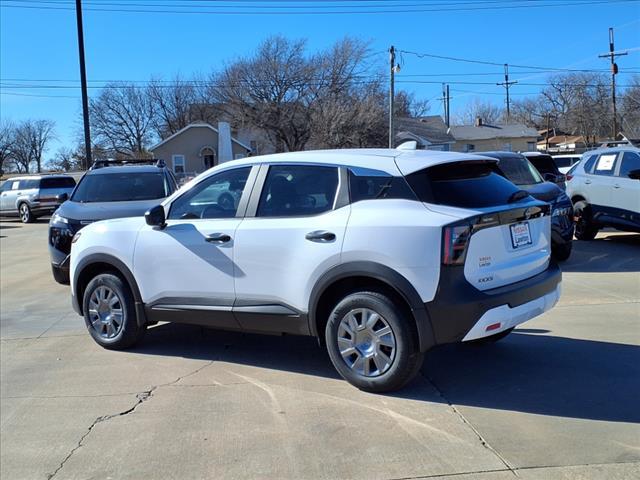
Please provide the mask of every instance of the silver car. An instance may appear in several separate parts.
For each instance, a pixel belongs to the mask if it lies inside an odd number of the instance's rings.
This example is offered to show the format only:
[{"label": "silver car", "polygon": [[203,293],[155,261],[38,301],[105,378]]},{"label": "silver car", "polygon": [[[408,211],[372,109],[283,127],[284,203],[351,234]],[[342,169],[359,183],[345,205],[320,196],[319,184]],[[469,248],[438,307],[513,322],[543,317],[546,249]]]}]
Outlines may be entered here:
[{"label": "silver car", "polygon": [[0,187],[0,216],[18,216],[23,223],[30,223],[40,216],[52,214],[65,199],[64,193],[68,197],[72,192],[76,184],[74,178],[68,175],[44,175],[40,176],[30,176],[16,177],[6,180]]}]

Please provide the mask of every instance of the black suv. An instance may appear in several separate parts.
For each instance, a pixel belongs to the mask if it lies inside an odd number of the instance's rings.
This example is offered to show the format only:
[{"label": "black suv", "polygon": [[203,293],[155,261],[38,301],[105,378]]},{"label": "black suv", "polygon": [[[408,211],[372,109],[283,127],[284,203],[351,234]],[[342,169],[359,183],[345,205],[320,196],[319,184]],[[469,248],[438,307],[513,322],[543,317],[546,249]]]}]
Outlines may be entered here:
[{"label": "black suv", "polygon": [[545,181],[552,182],[556,184],[564,190],[566,189],[566,176],[561,173],[554,159],[551,155],[539,152],[522,152],[523,157],[524,156],[529,160],[542,176]]},{"label": "black suv", "polygon": [[93,166],[82,178],[69,198],[65,194],[60,197],[64,202],[52,215],[49,225],[49,248],[54,279],[59,283],[69,284],[69,259],[72,237],[83,227],[96,221],[117,218],[143,216],[148,209],[158,204],[158,201],[172,194],[178,188],[175,177],[162,161],[151,160],[137,161],[97,161]]},{"label": "black suv", "polygon": [[556,260],[567,260],[571,254],[574,229],[573,210],[571,201],[562,188],[554,182],[545,181],[538,171],[527,158],[521,154],[509,152],[482,152],[481,155],[495,158],[499,161],[498,167],[505,177],[533,197],[551,204],[552,210],[552,228],[551,232],[552,254]]}]

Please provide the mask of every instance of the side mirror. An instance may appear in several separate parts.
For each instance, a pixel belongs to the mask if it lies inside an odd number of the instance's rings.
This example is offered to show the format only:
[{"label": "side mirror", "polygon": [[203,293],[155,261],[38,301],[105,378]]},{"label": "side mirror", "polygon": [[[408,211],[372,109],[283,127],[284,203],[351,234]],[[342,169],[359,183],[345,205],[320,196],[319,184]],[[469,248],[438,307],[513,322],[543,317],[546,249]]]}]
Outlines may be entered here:
[{"label": "side mirror", "polygon": [[145,213],[145,219],[147,224],[154,227],[164,228],[166,225],[166,221],[164,207],[161,205],[157,205],[152,208]]},{"label": "side mirror", "polygon": [[546,173],[542,176],[545,181],[552,182],[557,182],[557,177],[555,174],[551,173]]},{"label": "side mirror", "polygon": [[68,194],[66,193],[61,193],[56,196],[56,200],[58,203],[62,203],[68,200],[69,198]]},{"label": "side mirror", "polygon": [[640,180],[640,169],[636,169],[628,172],[628,177],[632,179],[639,180]]}]

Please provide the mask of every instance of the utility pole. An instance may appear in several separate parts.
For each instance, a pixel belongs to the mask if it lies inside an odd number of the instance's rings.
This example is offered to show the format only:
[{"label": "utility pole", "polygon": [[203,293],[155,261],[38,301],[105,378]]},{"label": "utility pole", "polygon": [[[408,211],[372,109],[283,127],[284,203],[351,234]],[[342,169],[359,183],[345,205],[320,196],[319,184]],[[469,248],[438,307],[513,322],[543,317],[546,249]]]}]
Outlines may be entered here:
[{"label": "utility pole", "polygon": [[450,95],[449,86],[447,83],[446,88],[446,123],[447,127],[450,127]]},{"label": "utility pole", "polygon": [[548,153],[549,149],[549,145],[550,125],[550,113],[546,113],[546,125],[547,129],[546,134],[545,148],[545,152]]},{"label": "utility pole", "polygon": [[510,86],[519,83],[516,81],[509,81],[508,64],[504,63],[505,78],[505,82],[495,84],[499,86],[504,86],[506,90],[506,103],[507,117],[507,121],[510,121],[510,99],[509,92]]},{"label": "utility pole", "polygon": [[442,99],[443,103],[444,121],[448,128],[450,125],[450,106],[449,85],[444,83],[442,85]]},{"label": "utility pole", "polygon": [[599,58],[610,58],[612,78],[612,82],[611,86],[612,94],[613,120],[613,135],[612,139],[615,140],[618,132],[616,100],[616,76],[618,72],[618,67],[614,60],[618,56],[628,55],[627,52],[616,53],[614,47],[614,33],[613,28],[609,28],[609,53],[600,55]]},{"label": "utility pole", "polygon": [[390,57],[390,91],[389,114],[389,148],[394,148],[394,113],[395,93],[394,78],[396,70],[395,61],[395,51],[394,46],[391,46],[389,50]]},{"label": "utility pole", "polygon": [[77,29],[79,52],[79,57],[81,84],[83,116],[85,147],[85,163],[84,168],[87,169],[91,166],[92,162],[89,117],[89,112],[87,86],[84,47],[83,23],[82,18],[82,9],[81,0],[76,0],[76,9]]}]

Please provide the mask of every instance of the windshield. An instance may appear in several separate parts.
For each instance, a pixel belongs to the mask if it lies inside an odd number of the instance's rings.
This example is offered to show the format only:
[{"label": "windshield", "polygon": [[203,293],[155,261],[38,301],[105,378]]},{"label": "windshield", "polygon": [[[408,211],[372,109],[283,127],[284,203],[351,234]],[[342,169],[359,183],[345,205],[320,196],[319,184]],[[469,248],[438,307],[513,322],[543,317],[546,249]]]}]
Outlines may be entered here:
[{"label": "windshield", "polygon": [[162,173],[128,173],[118,173],[86,175],[79,184],[71,199],[76,202],[103,202],[136,201],[148,200],[164,198],[169,193]]},{"label": "windshield", "polygon": [[544,181],[537,170],[535,168],[526,158],[520,157],[509,157],[499,160],[499,169],[504,173],[505,177],[513,183],[517,185],[529,185],[541,183]]}]

